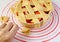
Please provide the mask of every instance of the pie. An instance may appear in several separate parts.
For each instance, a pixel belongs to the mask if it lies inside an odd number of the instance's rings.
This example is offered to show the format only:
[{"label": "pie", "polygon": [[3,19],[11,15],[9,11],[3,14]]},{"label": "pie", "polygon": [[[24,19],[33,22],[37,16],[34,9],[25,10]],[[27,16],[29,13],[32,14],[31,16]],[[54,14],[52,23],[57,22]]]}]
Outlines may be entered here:
[{"label": "pie", "polygon": [[37,28],[41,27],[44,23],[45,24],[50,17],[50,14],[53,9],[52,1],[50,0],[20,0],[22,1],[17,1],[12,7],[11,5],[11,9],[10,7],[12,13],[13,13],[19,22],[22,23],[25,27],[32,28],[32,27]]},{"label": "pie", "polygon": [[0,16],[0,22],[6,22],[4,23],[8,22],[9,18],[6,16]]},{"label": "pie", "polygon": [[22,33],[25,33],[23,34],[28,35],[30,31],[30,28],[23,27],[25,28],[22,29]]}]

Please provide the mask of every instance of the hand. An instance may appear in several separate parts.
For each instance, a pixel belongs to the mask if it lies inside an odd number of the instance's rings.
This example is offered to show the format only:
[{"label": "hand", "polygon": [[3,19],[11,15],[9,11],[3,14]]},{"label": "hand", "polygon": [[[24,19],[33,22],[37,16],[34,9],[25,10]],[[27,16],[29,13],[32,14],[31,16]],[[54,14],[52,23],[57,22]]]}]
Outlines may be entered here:
[{"label": "hand", "polygon": [[18,29],[18,26],[17,25],[10,22],[7,24],[5,23],[0,26],[0,42],[11,42],[11,41],[16,33]]}]

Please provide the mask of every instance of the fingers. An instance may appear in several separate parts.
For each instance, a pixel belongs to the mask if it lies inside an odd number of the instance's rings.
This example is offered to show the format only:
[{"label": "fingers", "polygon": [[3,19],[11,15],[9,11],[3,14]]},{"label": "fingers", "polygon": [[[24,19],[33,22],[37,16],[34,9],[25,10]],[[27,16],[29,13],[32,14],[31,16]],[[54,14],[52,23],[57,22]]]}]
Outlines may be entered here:
[{"label": "fingers", "polygon": [[15,23],[14,25],[10,31],[8,32],[8,36],[9,38],[13,38],[15,35],[18,29],[18,27]]},{"label": "fingers", "polygon": [[10,22],[6,25],[5,24],[1,26],[5,28],[1,29],[1,33],[4,34],[9,35],[9,37],[14,37],[14,36],[16,33],[18,29],[18,26],[17,25]]},{"label": "fingers", "polygon": [[0,26],[0,30],[6,26],[6,23],[4,23]]},{"label": "fingers", "polygon": [[10,31],[9,34],[11,35],[12,34],[11,38],[12,37],[16,34],[16,33],[18,29],[18,27],[15,23],[14,25]]},{"label": "fingers", "polygon": [[5,32],[6,32],[10,30],[13,26],[13,24],[14,23],[10,22],[4,27],[5,28],[1,30]]},{"label": "fingers", "polygon": [[6,23],[3,23],[0,27],[0,36],[4,34],[2,30],[6,25]]},{"label": "fingers", "polygon": [[1,42],[3,41],[6,42],[11,40],[9,39],[12,39],[15,35],[18,29],[18,26],[17,25],[10,22],[9,23],[5,25],[5,22],[2,26],[1,24],[1,28],[4,28],[0,30],[0,37],[1,39],[0,38]]},{"label": "fingers", "polygon": [[18,27],[15,23],[14,25],[10,31],[12,33],[16,32],[18,29]]}]

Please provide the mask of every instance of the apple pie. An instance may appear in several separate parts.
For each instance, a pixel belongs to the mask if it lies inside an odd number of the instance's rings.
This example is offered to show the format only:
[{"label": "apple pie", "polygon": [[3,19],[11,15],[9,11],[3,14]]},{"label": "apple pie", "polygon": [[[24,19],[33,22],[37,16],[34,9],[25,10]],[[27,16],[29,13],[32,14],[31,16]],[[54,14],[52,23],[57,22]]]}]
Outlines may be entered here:
[{"label": "apple pie", "polygon": [[8,22],[9,18],[6,16],[0,16],[0,22],[6,22],[4,23]]},{"label": "apple pie", "polygon": [[[53,9],[52,2],[51,0],[19,0],[21,1],[17,1],[12,7],[11,5],[11,9],[10,7],[12,13],[13,13],[19,22],[23,24],[23,26],[27,27],[28,28],[33,28],[31,27],[37,28],[41,27],[44,23],[45,24],[46,21],[50,18],[50,14]],[[26,30],[28,30],[27,28]]]},{"label": "apple pie", "polygon": [[16,2],[12,7],[11,5],[11,10],[14,15],[16,16],[17,20],[25,26],[31,28],[32,27],[36,27],[37,28],[41,26],[49,19],[51,11],[53,10],[53,8],[51,0],[23,0]]}]

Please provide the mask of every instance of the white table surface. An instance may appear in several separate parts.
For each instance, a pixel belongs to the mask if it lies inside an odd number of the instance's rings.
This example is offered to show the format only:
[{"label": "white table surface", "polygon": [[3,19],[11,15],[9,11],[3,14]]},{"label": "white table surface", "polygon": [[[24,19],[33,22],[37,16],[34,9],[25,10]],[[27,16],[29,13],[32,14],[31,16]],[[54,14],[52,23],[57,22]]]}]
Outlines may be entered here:
[{"label": "white table surface", "polygon": [[[4,5],[5,7],[7,3],[10,3],[8,2],[13,0],[0,0],[0,15],[1,13],[1,12],[4,7]],[[57,37],[49,41],[50,42],[60,42],[60,35],[57,36]],[[60,0],[52,0],[52,1],[60,7]],[[39,41],[32,41],[35,42],[41,42]],[[18,41],[13,41],[16,42]],[[28,42],[30,42],[29,40]]]}]

